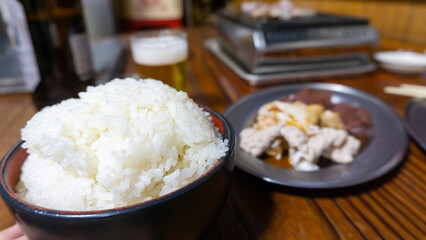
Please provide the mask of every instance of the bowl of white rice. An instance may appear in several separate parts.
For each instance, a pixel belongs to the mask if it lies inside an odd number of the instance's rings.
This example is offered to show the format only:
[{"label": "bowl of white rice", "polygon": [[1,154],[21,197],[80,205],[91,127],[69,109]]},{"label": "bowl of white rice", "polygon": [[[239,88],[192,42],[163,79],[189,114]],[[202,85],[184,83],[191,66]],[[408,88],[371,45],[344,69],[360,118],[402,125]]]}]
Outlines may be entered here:
[{"label": "bowl of white rice", "polygon": [[21,131],[21,140],[5,155],[0,164],[0,194],[16,218],[21,227],[30,239],[194,239],[203,235],[217,218],[228,194],[233,164],[234,132],[228,121],[220,114],[208,108],[201,108],[185,93],[174,89],[158,81],[150,79],[139,80],[129,78],[113,80],[103,85],[92,87],[79,94],[79,98],[66,100],[60,103],[43,109],[32,117]]}]

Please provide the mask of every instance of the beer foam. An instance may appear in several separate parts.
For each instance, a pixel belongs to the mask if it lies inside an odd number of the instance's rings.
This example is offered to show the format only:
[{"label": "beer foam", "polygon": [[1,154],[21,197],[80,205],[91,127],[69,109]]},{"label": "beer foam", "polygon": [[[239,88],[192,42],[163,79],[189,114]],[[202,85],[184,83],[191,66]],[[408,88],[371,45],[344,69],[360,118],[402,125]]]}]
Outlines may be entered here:
[{"label": "beer foam", "polygon": [[179,62],[183,61],[187,58],[188,52],[188,46],[186,40],[180,37],[176,36],[161,36],[157,37],[154,37],[137,39],[133,40],[131,45],[133,57],[136,63],[143,65],[152,66],[168,65]]}]

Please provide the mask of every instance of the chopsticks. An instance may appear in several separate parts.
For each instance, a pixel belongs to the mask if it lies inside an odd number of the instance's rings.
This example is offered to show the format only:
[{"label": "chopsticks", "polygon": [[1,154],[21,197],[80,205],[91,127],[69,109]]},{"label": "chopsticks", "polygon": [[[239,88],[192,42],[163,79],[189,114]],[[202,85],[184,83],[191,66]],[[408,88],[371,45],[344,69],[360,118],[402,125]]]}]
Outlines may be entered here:
[{"label": "chopsticks", "polygon": [[419,98],[426,98],[426,86],[417,85],[409,84],[402,84],[398,87],[388,86],[384,88],[384,92],[391,94],[401,95],[410,97]]}]

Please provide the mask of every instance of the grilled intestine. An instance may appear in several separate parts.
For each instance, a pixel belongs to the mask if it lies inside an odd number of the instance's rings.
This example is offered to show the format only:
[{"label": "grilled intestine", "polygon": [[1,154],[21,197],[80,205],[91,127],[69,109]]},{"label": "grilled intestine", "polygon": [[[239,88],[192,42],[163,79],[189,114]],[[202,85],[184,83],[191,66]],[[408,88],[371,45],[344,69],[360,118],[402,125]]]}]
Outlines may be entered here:
[{"label": "grilled intestine", "polygon": [[329,159],[334,163],[343,164],[347,164],[352,162],[359,151],[361,146],[361,141],[355,137],[348,133],[338,113],[325,108],[322,104],[306,104],[300,101],[288,102],[277,100],[263,105],[258,111],[256,121],[253,126],[247,127],[240,132],[240,147],[246,151],[257,157],[266,156],[274,157],[277,160],[283,159],[283,155],[288,155],[291,166],[296,170],[303,171],[314,171],[319,169],[318,161],[321,157]]}]

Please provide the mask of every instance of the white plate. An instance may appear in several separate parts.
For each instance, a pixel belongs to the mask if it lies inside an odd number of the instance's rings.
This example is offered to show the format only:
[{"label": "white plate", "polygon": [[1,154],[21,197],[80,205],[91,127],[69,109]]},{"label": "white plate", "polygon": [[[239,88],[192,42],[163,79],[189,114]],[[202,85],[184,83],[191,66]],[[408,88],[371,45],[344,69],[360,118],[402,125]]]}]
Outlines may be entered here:
[{"label": "white plate", "polygon": [[385,52],[378,52],[374,54],[374,59],[380,63],[381,67],[390,71],[401,73],[410,73],[408,74],[421,73],[426,72],[426,54],[422,54],[414,52],[408,51],[389,51]]}]

